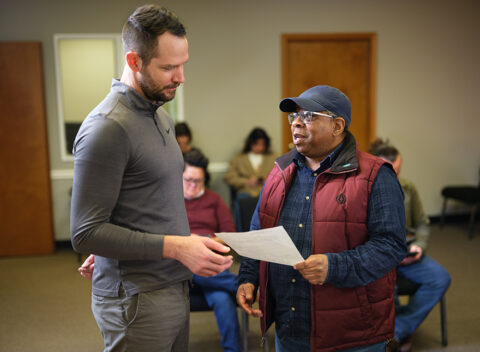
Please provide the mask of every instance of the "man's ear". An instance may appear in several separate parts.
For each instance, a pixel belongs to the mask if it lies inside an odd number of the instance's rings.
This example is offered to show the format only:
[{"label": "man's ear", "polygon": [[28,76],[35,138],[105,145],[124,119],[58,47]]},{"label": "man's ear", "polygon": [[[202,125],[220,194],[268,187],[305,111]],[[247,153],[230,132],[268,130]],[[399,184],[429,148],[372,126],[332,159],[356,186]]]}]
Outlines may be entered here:
[{"label": "man's ear", "polygon": [[126,53],[125,59],[126,63],[133,72],[139,72],[142,66],[142,61],[140,57],[137,53],[133,51],[128,51],[130,52]]},{"label": "man's ear", "polygon": [[345,121],[343,118],[339,117],[338,117],[333,120],[334,124],[333,131],[334,136],[338,136],[344,132],[345,128]]}]

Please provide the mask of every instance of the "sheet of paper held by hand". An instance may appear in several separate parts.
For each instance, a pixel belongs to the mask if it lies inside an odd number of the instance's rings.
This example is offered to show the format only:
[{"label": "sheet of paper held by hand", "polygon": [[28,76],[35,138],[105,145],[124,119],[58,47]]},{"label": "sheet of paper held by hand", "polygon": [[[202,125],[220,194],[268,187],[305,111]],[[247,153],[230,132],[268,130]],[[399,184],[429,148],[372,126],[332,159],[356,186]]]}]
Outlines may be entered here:
[{"label": "sheet of paper held by hand", "polygon": [[301,255],[282,225],[277,227],[253,231],[236,233],[218,233],[214,234],[225,242],[240,255],[254,259],[292,266],[305,260]]}]

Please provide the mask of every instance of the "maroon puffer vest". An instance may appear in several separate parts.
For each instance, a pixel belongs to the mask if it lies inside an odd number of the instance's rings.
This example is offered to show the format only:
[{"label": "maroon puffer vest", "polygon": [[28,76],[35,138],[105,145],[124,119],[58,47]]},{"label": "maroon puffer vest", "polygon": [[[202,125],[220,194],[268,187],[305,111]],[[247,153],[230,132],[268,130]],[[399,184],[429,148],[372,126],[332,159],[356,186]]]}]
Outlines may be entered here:
[{"label": "maroon puffer vest", "polygon": [[[380,167],[384,162],[380,159],[356,149],[355,141],[352,135],[347,135],[344,147],[331,168],[317,177],[312,202],[312,254],[340,252],[354,248],[368,240],[367,221],[367,204],[372,185]],[[393,292],[396,275],[393,269],[383,277],[368,285],[354,288],[339,288],[327,283],[323,285],[311,285],[311,308],[312,314],[311,351],[332,351],[377,343],[394,337],[394,309]],[[284,199],[290,185],[295,168],[292,159],[295,152],[293,151],[279,158],[264,187],[259,215],[262,228],[269,228],[277,225]],[[264,314],[261,324],[263,336],[272,322],[272,313],[268,298],[268,263],[260,262],[260,307]]]}]

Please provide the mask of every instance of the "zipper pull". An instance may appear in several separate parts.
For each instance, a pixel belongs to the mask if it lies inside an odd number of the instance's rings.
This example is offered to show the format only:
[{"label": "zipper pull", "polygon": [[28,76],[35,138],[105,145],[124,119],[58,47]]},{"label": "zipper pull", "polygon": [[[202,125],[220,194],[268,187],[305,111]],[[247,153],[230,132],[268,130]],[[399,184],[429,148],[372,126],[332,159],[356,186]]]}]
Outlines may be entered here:
[{"label": "zipper pull", "polygon": [[161,136],[163,140],[163,144],[166,145],[166,140],[157,122],[155,114],[155,112],[152,116],[152,118],[156,127],[156,128],[158,132]]}]

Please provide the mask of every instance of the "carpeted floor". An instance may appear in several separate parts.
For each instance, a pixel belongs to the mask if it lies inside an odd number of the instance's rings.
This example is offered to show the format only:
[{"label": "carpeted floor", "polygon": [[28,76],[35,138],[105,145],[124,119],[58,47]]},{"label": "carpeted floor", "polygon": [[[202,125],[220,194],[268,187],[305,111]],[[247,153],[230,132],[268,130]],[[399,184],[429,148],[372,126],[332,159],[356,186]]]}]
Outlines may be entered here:
[{"label": "carpeted floor", "polygon": [[[80,277],[76,271],[78,264],[76,254],[69,250],[64,249],[51,256],[24,257],[0,259],[0,352],[44,352],[78,352],[101,351],[103,346],[101,337],[90,310],[90,282]],[[480,350],[480,283],[479,279],[480,259],[480,232],[478,228],[472,240],[468,240],[466,226],[457,224],[440,229],[436,225],[432,225],[432,232],[428,254],[447,268],[452,275],[452,284],[446,296],[449,346],[445,348],[441,347],[440,314],[438,306],[434,309],[414,335],[414,351],[468,352]],[[190,351],[222,351],[213,312],[196,312],[191,315]],[[249,318],[250,326],[248,338],[250,351],[261,351],[258,320]],[[274,351],[271,330],[270,334],[270,350]]]}]

